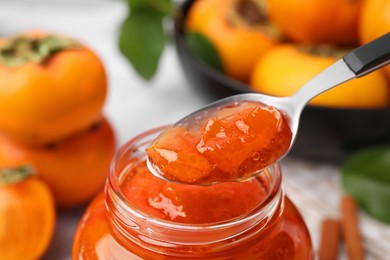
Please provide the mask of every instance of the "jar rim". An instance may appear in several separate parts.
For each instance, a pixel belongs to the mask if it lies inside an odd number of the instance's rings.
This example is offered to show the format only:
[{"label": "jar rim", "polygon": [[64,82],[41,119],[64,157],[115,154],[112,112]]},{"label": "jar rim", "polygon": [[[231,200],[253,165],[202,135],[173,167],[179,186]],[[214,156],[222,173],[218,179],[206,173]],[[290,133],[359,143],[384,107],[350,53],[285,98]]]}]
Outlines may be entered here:
[{"label": "jar rim", "polygon": [[[166,220],[146,214],[132,204],[122,192],[119,186],[120,179],[117,175],[118,169],[118,162],[140,141],[152,135],[155,135],[171,125],[165,125],[163,126],[157,127],[137,135],[125,143],[118,151],[111,162],[109,175],[105,190],[105,193],[115,202],[115,207],[123,214],[127,216],[134,216],[140,219],[145,220],[152,224],[163,226],[166,228],[185,230],[199,230],[199,229],[211,231],[233,226],[239,225],[252,219],[258,219],[262,213],[273,213],[262,217],[262,219],[265,217],[273,214],[279,204],[282,193],[281,184],[282,175],[281,174],[280,164],[276,163],[261,171],[270,171],[274,174],[272,182],[265,198],[254,208],[236,217],[221,221],[215,222],[194,224],[175,222]],[[150,143],[153,139],[143,143]],[[108,206],[106,200],[106,208]]]}]

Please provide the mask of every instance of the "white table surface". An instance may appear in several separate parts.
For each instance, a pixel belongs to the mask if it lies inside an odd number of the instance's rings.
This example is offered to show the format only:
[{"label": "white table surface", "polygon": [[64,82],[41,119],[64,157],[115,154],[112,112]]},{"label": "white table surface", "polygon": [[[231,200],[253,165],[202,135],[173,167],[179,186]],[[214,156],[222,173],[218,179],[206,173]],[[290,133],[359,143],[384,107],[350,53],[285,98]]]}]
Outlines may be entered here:
[{"label": "white table surface", "polygon": [[[30,29],[44,29],[55,32],[65,33],[79,39],[96,51],[101,58],[106,67],[109,79],[109,90],[107,100],[104,107],[104,114],[114,126],[119,146],[135,135],[154,127],[171,123],[206,104],[206,100],[190,87],[180,68],[174,46],[168,46],[163,54],[157,75],[149,82],[140,78],[118,51],[117,46],[118,29],[127,12],[123,1],[113,0],[0,0],[0,36],[17,33]],[[300,210],[307,224],[311,234],[314,247],[318,250],[320,226],[321,220],[326,217],[339,217],[339,200],[342,193],[338,165],[311,162],[296,158],[286,157],[281,164],[284,174],[284,187],[287,194]],[[59,212],[55,235],[51,245],[43,259],[70,259],[73,236],[80,217],[85,210],[81,208]],[[364,240],[364,245],[367,259],[390,259],[390,225],[386,225],[376,221],[360,211],[360,222]],[[345,248],[341,247],[341,259],[347,259],[345,255]]]}]

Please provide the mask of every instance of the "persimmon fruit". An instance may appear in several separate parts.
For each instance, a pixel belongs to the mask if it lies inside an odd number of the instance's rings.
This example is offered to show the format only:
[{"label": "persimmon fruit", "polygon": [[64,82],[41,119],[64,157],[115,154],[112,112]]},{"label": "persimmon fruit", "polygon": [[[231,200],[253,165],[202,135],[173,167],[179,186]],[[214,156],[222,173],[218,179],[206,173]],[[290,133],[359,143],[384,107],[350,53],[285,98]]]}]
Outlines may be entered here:
[{"label": "persimmon fruit", "polygon": [[[343,55],[337,55],[337,52],[346,53],[346,51],[328,49],[324,53],[319,46],[313,46],[308,48],[292,44],[283,44],[274,47],[267,52],[258,62],[253,72],[250,82],[250,86],[253,90],[275,96],[288,96],[292,95],[306,83],[339,59]],[[319,106],[345,108],[376,108],[389,106],[390,100],[390,89],[387,84],[384,75],[378,71],[376,71],[363,77],[352,80],[321,94],[313,99],[309,104]]]},{"label": "persimmon fruit", "polygon": [[106,119],[102,119],[100,122],[90,129],[78,134],[67,138],[58,143],[47,146],[29,146],[23,143],[9,138],[3,134],[0,135],[0,166],[10,166],[22,163],[29,163],[37,170],[38,176],[44,180],[50,188],[53,194],[57,206],[64,208],[72,207],[81,205],[85,203],[100,191],[104,185],[109,169],[110,162],[114,155],[116,150],[116,144],[115,135],[111,126]]},{"label": "persimmon fruit", "polygon": [[29,167],[4,168],[0,167],[0,259],[14,260],[27,259],[39,259],[46,251],[50,243],[54,230],[56,212],[53,197],[47,185],[41,180],[35,176],[31,176],[33,170]]},{"label": "persimmon fruit", "polygon": [[107,88],[107,82],[105,70],[101,61],[93,51],[81,43],[68,37],[44,33],[27,33],[6,38],[0,40],[0,130],[26,143],[33,145],[39,145],[57,142],[75,133],[83,131],[99,120],[106,96]]},{"label": "persimmon fruit", "polygon": [[390,1],[382,0],[366,0],[363,5],[361,14],[360,18],[359,29],[360,43],[363,44],[367,43],[389,32],[390,30]]},{"label": "persimmon fruit", "polygon": [[320,43],[343,44],[349,45],[358,43],[358,21],[361,8],[362,0],[282,0],[266,0],[269,11],[269,15],[270,19],[279,30],[289,38],[296,42],[303,43]]},{"label": "persimmon fruit", "polygon": [[217,0],[198,0],[193,3],[187,16],[186,27],[187,30],[200,33],[210,40],[215,47],[221,59],[226,74],[233,78],[244,82],[248,80],[251,71],[258,58],[263,54],[265,50],[278,42],[273,29],[268,22],[264,5],[262,0],[227,0],[223,1]]},{"label": "persimmon fruit", "polygon": [[[367,43],[389,32],[390,32],[390,1],[384,0],[366,0],[363,5],[361,14],[360,18],[359,29],[359,35],[360,43],[363,44]],[[390,82],[390,66],[386,66],[380,70],[386,75],[389,82]]]}]

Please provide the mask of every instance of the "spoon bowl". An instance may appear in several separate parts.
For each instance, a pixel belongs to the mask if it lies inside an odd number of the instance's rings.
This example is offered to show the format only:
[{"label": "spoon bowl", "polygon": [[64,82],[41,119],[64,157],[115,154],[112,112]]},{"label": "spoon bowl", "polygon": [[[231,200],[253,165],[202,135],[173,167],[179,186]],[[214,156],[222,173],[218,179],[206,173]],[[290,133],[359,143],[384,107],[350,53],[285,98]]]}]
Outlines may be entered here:
[{"label": "spoon bowl", "polygon": [[[200,124],[212,116],[214,112],[231,105],[246,102],[257,102],[276,109],[284,114],[288,119],[292,137],[288,149],[273,162],[274,163],[282,159],[291,149],[295,140],[297,135],[300,117],[303,109],[310,100],[322,93],[345,82],[355,78],[363,76],[389,63],[390,59],[390,32],[381,37],[348,53],[342,58],[326,69],[311,80],[292,96],[286,97],[275,97],[257,93],[240,94],[228,97],[215,102],[193,113],[178,121],[175,125],[179,125],[184,126],[190,129]],[[148,157],[148,166],[153,175],[159,178],[165,179],[164,174]],[[228,181],[242,181],[254,176],[262,170],[260,170],[244,177]],[[195,184],[209,185],[209,182]]]}]

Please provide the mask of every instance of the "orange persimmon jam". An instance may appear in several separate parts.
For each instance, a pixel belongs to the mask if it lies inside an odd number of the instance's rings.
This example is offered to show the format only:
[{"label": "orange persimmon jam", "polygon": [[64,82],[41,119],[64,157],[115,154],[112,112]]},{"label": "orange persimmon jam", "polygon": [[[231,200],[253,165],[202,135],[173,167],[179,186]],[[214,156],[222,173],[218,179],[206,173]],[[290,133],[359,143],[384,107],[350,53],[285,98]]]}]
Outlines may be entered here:
[{"label": "orange persimmon jam", "polygon": [[165,179],[188,184],[208,184],[219,182],[238,180],[246,180],[255,173],[272,164],[282,156],[289,148],[292,136],[287,119],[282,112],[273,107],[254,101],[246,101],[244,102],[236,102],[222,107],[207,115],[201,124],[179,123],[164,131],[152,144],[147,150],[150,162]]},{"label": "orange persimmon jam", "polygon": [[147,132],[136,137],[123,146],[113,161],[104,193],[97,196],[89,206],[81,220],[74,240],[73,251],[73,259],[250,259],[294,259],[298,260],[313,259],[313,254],[310,236],[302,218],[290,200],[285,196],[281,187],[281,170],[277,163],[266,168],[257,176],[246,182],[228,182],[207,186],[181,184],[164,181],[152,175],[146,164],[147,155],[145,150],[164,128]]},{"label": "orange persimmon jam", "polygon": [[[147,214],[165,220],[182,223],[197,224],[213,223],[235,218],[256,208],[266,198],[266,191],[261,182],[254,180],[242,183],[234,182],[225,182],[208,187],[202,186],[174,184],[157,178],[150,173],[144,161],[130,171],[119,186],[121,190],[130,203]],[[229,205],[228,210],[225,205]]]}]

